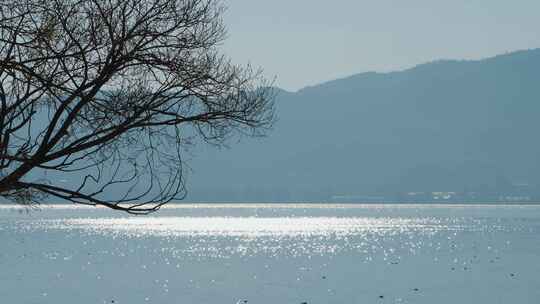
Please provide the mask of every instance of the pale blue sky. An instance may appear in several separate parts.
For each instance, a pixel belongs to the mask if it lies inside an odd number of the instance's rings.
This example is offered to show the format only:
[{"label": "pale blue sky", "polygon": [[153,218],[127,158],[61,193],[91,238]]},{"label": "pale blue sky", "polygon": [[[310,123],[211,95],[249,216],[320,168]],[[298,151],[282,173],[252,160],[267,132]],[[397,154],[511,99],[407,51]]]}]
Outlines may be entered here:
[{"label": "pale blue sky", "polygon": [[263,67],[267,76],[277,76],[277,86],[290,90],[296,90],[306,86],[365,71],[389,71],[402,69],[437,59],[478,59],[515,50],[540,47],[540,0],[338,0],[332,1],[300,0],[227,0],[228,10],[224,18],[229,30],[229,37],[224,46],[225,52],[237,63],[250,63]]}]

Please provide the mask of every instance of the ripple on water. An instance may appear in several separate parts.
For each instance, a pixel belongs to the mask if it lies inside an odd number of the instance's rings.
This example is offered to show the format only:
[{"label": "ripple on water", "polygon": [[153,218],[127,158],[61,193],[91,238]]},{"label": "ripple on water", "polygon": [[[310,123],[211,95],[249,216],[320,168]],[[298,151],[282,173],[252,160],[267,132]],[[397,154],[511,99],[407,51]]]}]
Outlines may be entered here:
[{"label": "ripple on water", "polygon": [[479,225],[466,225],[465,220],[455,219],[425,218],[401,218],[345,217],[281,217],[277,218],[245,217],[130,217],[126,218],[83,218],[43,220],[31,222],[28,228],[33,229],[82,230],[86,233],[108,235],[120,234],[132,237],[152,236],[167,237],[206,236],[239,237],[262,237],[329,236],[349,236],[370,233],[390,235],[395,234],[406,234],[410,232],[419,232],[430,233],[442,230],[451,230],[478,229]]},{"label": "ripple on water", "polygon": [[[113,239],[116,244],[121,241],[128,245],[130,239],[149,238],[159,242],[159,249],[171,252],[176,256],[202,256],[221,257],[233,254],[244,255],[254,255],[262,253],[274,256],[283,255],[316,255],[335,254],[348,250],[363,253],[367,258],[376,253],[389,260],[398,259],[401,254],[415,254],[424,248],[436,250],[454,250],[457,237],[467,232],[488,233],[523,229],[538,230],[536,218],[510,217],[493,217],[490,213],[499,212],[499,206],[479,210],[483,216],[470,216],[471,209],[460,207],[391,206],[291,205],[286,206],[272,205],[246,205],[230,206],[216,205],[192,206],[169,208],[157,216],[135,217],[128,216],[110,217],[110,213],[97,212],[88,214],[69,210],[52,211],[39,218],[17,218],[15,227],[0,225],[0,229],[9,228],[21,231],[48,232],[62,232],[63,237],[77,239],[82,235],[95,236],[84,240]],[[119,249],[118,255],[127,254],[125,250]],[[239,215],[235,209],[247,209]],[[525,210],[520,210],[520,215],[527,214]],[[90,217],[74,217],[83,214]],[[225,216],[213,216],[216,214],[228,214]],[[176,216],[180,211],[184,216]]]},{"label": "ripple on water", "polygon": [[434,246],[430,240],[434,235],[444,233],[446,241],[451,243],[457,232],[470,231],[486,232],[495,229],[505,229],[502,225],[488,225],[480,219],[427,217],[202,217],[161,217],[84,218],[48,219],[29,221],[20,224],[27,230],[40,231],[67,231],[69,235],[83,234],[117,239],[156,238],[161,242],[160,251],[166,250],[174,256],[223,257],[235,254],[246,256],[263,253],[273,256],[288,255],[292,256],[336,254],[346,250],[352,250],[365,253],[366,258],[377,253],[388,259],[397,259],[405,252],[412,254],[425,247],[435,247],[441,249],[441,244]]}]

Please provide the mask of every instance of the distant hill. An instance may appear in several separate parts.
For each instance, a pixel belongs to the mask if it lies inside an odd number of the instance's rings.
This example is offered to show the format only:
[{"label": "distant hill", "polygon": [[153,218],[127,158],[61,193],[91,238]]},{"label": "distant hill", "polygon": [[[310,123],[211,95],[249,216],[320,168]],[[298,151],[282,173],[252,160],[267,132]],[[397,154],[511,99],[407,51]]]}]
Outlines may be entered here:
[{"label": "distant hill", "polygon": [[197,148],[188,164],[194,170],[188,175],[189,201],[343,201],[426,199],[421,193],[429,193],[427,200],[439,195],[431,192],[456,192],[447,195],[468,199],[489,200],[507,196],[509,200],[534,199],[540,192],[540,144],[538,136],[540,129],[540,49],[516,52],[478,61],[443,60],[425,64],[404,71],[388,73],[364,73],[306,88],[294,93],[278,90],[277,105],[278,121],[269,137],[258,140],[246,140],[220,151],[207,147]]}]

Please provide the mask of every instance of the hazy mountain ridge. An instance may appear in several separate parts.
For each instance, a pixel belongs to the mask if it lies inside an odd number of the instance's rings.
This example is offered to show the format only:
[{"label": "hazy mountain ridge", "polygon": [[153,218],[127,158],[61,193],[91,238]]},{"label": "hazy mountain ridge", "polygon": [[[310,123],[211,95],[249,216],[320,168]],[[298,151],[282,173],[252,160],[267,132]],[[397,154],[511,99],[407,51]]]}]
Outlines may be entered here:
[{"label": "hazy mountain ridge", "polygon": [[249,140],[217,152],[204,148],[196,152],[191,164],[194,171],[189,178],[191,193],[189,200],[325,200],[338,196],[392,196],[413,191],[480,192],[497,196],[509,194],[516,195],[515,185],[527,185],[527,194],[539,192],[540,146],[534,139],[540,124],[537,118],[540,113],[540,49],[512,53],[476,61],[443,60],[421,65],[404,71],[385,73],[364,73],[306,88],[294,93],[278,90],[277,104],[278,122],[269,137],[262,140]]}]

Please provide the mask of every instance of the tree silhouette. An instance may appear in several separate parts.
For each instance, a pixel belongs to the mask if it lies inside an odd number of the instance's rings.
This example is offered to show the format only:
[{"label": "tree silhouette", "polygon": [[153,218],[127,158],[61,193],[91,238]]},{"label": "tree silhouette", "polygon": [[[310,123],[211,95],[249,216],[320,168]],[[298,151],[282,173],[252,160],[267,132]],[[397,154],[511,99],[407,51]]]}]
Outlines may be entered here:
[{"label": "tree silhouette", "polygon": [[[200,140],[221,146],[233,134],[263,135],[274,119],[272,91],[258,70],[233,64],[217,50],[227,33],[222,21],[223,7],[219,0],[13,0],[0,3],[0,196],[19,203],[38,203],[47,195],[81,204],[100,205],[133,213],[148,213],[173,200],[185,198],[182,155],[185,148]],[[57,181],[60,176],[69,179],[69,187]]]}]

